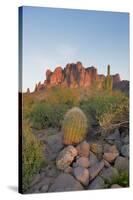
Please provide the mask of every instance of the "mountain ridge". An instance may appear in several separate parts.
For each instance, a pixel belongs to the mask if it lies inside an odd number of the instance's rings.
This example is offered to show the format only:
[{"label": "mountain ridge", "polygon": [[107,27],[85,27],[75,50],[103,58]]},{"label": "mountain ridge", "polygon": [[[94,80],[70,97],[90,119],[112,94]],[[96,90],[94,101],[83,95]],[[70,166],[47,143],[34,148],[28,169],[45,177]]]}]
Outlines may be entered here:
[{"label": "mountain ridge", "polygon": [[[108,75],[100,74],[98,74],[98,70],[94,66],[88,67],[85,68],[79,60],[78,62],[74,63],[68,63],[64,69],[60,66],[56,67],[54,71],[53,72],[49,69],[46,70],[46,78],[43,83],[40,82],[35,85],[34,93],[35,92],[40,91],[46,89],[44,88],[49,88],[57,86],[73,88],[83,87],[84,88],[91,88],[96,82],[97,84],[98,89],[101,89],[104,81],[105,79]],[[124,85],[125,83],[127,88],[127,81],[126,83],[122,81],[121,81],[120,74],[116,73],[111,75],[113,84],[113,88],[117,88],[117,89],[121,88],[121,84],[122,82],[122,88],[124,88]],[[27,90],[27,93],[30,93],[29,87]]]}]

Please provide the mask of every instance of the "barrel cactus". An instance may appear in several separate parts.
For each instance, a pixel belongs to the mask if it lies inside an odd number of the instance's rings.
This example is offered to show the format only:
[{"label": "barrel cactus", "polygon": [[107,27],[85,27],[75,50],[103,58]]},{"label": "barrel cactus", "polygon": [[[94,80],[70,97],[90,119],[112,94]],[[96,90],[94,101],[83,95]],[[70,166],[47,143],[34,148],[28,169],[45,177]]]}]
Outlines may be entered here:
[{"label": "barrel cactus", "polygon": [[85,115],[81,109],[77,107],[73,107],[75,108],[70,109],[66,114],[64,118],[63,125],[62,124],[63,138],[63,143],[67,145],[72,144],[77,144],[84,140],[85,137],[87,132],[87,119]]}]

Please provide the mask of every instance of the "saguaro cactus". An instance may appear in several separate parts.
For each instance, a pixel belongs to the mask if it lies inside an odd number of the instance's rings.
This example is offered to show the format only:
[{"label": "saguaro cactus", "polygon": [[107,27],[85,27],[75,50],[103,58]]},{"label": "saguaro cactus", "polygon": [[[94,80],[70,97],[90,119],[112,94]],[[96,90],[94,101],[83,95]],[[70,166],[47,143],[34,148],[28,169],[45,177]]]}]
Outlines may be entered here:
[{"label": "saguaro cactus", "polygon": [[110,75],[110,65],[108,65],[107,68],[107,75],[104,82],[103,88],[108,91],[111,91],[112,89],[112,77]]},{"label": "saguaro cactus", "polygon": [[75,108],[70,109],[66,114],[64,119],[62,128],[63,132],[63,143],[67,145],[70,144],[77,144],[81,142],[85,138],[87,131],[87,119],[85,115],[81,109],[77,107],[73,107]]}]

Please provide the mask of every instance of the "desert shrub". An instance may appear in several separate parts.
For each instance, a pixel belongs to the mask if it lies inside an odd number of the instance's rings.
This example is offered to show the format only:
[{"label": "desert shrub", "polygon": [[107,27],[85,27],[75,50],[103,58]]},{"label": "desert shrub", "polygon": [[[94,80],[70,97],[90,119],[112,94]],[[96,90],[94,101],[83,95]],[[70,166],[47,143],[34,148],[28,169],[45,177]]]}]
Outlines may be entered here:
[{"label": "desert shrub", "polygon": [[118,92],[116,93],[103,93],[100,95],[95,95],[91,97],[84,101],[82,101],[80,102],[80,106],[87,116],[89,121],[91,120],[92,123],[99,123],[101,127],[106,127],[110,125],[111,123],[115,123],[120,122],[127,119],[128,117],[128,113],[129,107],[128,103],[128,98],[125,94]]},{"label": "desert shrub", "polygon": [[55,127],[60,128],[64,115],[66,112],[71,106],[66,104],[52,104],[45,102],[37,102],[34,107],[32,113],[31,111],[30,117],[32,124],[33,127],[39,129],[41,129],[51,127]]},{"label": "desert shrub", "polygon": [[38,172],[42,163],[44,163],[43,150],[42,145],[32,133],[30,128],[28,122],[24,122],[23,124],[22,141],[22,184],[24,192],[26,190],[27,190],[29,185],[32,180],[33,176]]},{"label": "desert shrub", "polygon": [[64,104],[72,106],[74,106],[78,105],[79,100],[79,96],[78,96],[77,92],[70,88],[64,88],[57,86],[59,87],[54,87],[50,89],[47,96],[45,100],[51,104],[62,104],[62,105]]},{"label": "desert shrub", "polygon": [[106,184],[109,189],[111,186],[111,185],[116,184],[117,184],[123,187],[128,187],[129,185],[129,173],[125,172],[120,172],[118,177],[113,179],[111,182],[106,181]]},{"label": "desert shrub", "polygon": [[25,94],[23,96],[22,106],[23,110],[22,109],[23,115],[23,119],[27,120],[28,119],[31,112],[33,108],[35,101],[35,100],[32,96]]}]

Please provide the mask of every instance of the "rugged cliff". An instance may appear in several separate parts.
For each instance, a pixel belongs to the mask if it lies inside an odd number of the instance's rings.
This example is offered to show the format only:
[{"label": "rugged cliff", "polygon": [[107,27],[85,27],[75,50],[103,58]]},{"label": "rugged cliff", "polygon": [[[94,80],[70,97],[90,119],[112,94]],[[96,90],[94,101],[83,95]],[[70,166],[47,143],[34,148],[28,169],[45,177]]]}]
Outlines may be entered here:
[{"label": "rugged cliff", "polygon": [[[46,79],[44,82],[44,83],[39,82],[35,87],[35,91],[39,91],[45,88],[49,88],[51,87],[61,85],[59,86],[66,87],[74,88],[81,87],[86,87],[90,88],[97,83],[97,87],[100,88],[102,87],[102,83],[104,80],[106,76],[102,74],[98,74],[97,69],[93,66],[85,68],[80,61],[76,63],[73,63],[67,64],[65,68],[63,70],[61,67],[57,67],[53,73],[49,68],[46,72]],[[118,74],[114,74],[116,75],[111,75],[113,81],[113,85],[119,82],[120,82],[120,75]]]}]

